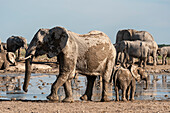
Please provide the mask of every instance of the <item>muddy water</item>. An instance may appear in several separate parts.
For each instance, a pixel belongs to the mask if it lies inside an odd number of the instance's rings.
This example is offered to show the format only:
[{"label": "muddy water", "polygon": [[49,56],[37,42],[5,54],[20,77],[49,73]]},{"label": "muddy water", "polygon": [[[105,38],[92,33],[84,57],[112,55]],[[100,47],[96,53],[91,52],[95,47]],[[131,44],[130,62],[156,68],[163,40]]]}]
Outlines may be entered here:
[{"label": "muddy water", "polygon": [[[48,96],[50,92],[51,84],[56,80],[56,76],[55,75],[45,74],[32,74],[32,76],[28,90],[27,94],[23,92],[22,87],[24,79],[23,80],[24,76],[23,74],[16,75],[10,74],[12,75],[0,75],[0,99],[4,99],[9,100],[13,99],[30,100],[46,100],[46,96]],[[145,88],[145,82],[137,83],[135,97],[136,100],[170,100],[170,75],[150,75],[149,78],[149,87],[146,91],[142,89]],[[72,84],[73,94],[74,100],[79,100],[80,96],[84,94],[87,82],[86,77],[84,76],[79,76],[78,79],[73,79]],[[95,101],[99,101],[101,98],[101,85],[102,85],[98,77],[94,85],[93,91],[93,95],[92,100]],[[114,101],[115,97],[114,86],[110,86],[109,89],[109,99]],[[60,100],[64,99],[65,95],[63,86],[58,91],[59,98]],[[121,90],[120,92],[120,97],[121,95]]]}]

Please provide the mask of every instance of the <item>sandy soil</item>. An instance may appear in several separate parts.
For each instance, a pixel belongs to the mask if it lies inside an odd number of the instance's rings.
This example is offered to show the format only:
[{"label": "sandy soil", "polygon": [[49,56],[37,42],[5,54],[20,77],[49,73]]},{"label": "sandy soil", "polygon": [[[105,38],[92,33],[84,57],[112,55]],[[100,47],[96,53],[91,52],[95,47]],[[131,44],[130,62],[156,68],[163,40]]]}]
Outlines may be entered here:
[{"label": "sandy soil", "polygon": [[119,112],[128,113],[132,112],[145,113],[166,113],[170,112],[170,102],[168,101],[143,101],[125,102],[113,102],[115,101],[109,102],[83,102],[65,103],[61,103],[57,102],[53,103],[54,102],[32,101],[0,101],[0,112],[3,113],[55,113],[53,112],[58,113],[116,113],[114,112],[121,113]]},{"label": "sandy soil", "polygon": [[[73,113],[71,112],[76,113],[74,112],[81,113],[96,113],[123,112],[127,113],[132,112],[146,112],[151,113],[149,112],[160,113],[166,113],[170,112],[170,101],[163,101],[165,100],[159,101],[155,101],[138,100],[131,102],[117,102],[113,101],[109,102],[80,102],[80,101],[72,103],[53,102],[47,101],[22,101],[24,100],[18,101],[20,100],[14,101],[8,101],[0,100],[0,113],[31,113],[54,113],[52,112],[61,113],[68,113],[66,112]],[[57,68],[57,64],[55,63],[56,59],[47,60],[45,59],[44,58],[43,63],[39,63],[37,64],[43,64],[47,65],[47,69],[33,69],[32,72],[37,73],[44,73],[42,72],[54,73],[58,72]],[[149,73],[160,73],[169,74],[170,72],[170,64],[165,66],[160,65],[154,66],[147,66],[145,70]],[[0,73],[6,74],[9,73],[23,73],[24,71],[19,67],[16,68],[12,67],[11,71],[10,69],[5,72],[4,71],[0,71]],[[34,59],[35,62],[39,62],[41,60],[39,59]],[[20,65],[23,65],[23,62],[20,62]],[[53,68],[49,68],[48,66],[50,66]],[[35,64],[35,68],[36,66],[37,63],[36,63]]]}]

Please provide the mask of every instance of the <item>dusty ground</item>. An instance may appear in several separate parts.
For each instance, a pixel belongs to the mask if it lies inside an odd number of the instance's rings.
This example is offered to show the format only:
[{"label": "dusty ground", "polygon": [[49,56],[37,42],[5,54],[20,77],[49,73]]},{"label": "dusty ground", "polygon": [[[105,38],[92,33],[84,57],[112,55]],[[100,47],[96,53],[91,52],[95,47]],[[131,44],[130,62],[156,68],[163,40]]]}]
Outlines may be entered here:
[{"label": "dusty ground", "polygon": [[170,112],[170,102],[168,101],[143,101],[125,102],[113,102],[115,101],[109,102],[80,102],[68,103],[64,103],[54,102],[56,103],[50,102],[46,102],[38,101],[40,102],[34,101],[35,102],[27,101],[0,101],[0,112],[3,113],[116,113],[114,112],[121,113],[121,112],[126,113],[134,112],[143,113],[166,113]]},{"label": "dusty ground", "polygon": [[[107,102],[83,102],[65,103],[59,102],[39,101],[8,101],[0,100],[0,113],[25,113],[29,112],[34,113],[54,113],[52,112],[61,113],[65,113],[70,112],[70,113],[74,112],[81,113],[94,113],[119,112],[123,112],[127,113],[132,112],[146,112],[151,113],[149,112],[160,113],[166,113],[170,112],[170,101],[147,101],[143,100],[130,102],[113,102],[115,101]],[[34,65],[32,71],[32,72],[37,73],[58,73],[57,64],[55,63],[56,59],[57,58],[50,59],[46,59],[38,58],[34,60]],[[164,66],[160,65],[154,66],[147,66],[145,70],[149,73],[160,73],[169,74],[170,72],[170,64],[168,65]],[[11,66],[7,71],[0,71],[0,73],[6,74],[9,73],[23,73],[24,67],[24,63],[20,62],[18,67],[14,66],[16,67]],[[39,65],[39,64],[43,64],[44,65]],[[169,62],[170,63],[170,59]]]}]

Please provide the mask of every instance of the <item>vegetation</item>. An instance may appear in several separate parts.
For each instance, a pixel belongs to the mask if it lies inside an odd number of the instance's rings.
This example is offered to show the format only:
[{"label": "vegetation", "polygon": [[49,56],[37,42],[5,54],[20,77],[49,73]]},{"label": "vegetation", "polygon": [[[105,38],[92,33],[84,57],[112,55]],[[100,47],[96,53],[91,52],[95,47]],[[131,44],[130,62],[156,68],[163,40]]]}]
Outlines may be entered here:
[{"label": "vegetation", "polygon": [[160,48],[166,46],[170,46],[170,44],[158,44],[159,49]]}]

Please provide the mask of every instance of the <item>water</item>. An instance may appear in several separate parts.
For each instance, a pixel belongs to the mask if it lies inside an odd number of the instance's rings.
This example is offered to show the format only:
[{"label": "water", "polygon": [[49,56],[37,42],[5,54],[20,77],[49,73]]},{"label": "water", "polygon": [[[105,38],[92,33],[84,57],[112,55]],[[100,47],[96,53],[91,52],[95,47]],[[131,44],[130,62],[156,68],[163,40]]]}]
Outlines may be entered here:
[{"label": "water", "polygon": [[[18,74],[16,75],[13,74],[9,75],[0,75],[0,99],[10,100],[14,98],[18,100],[47,100],[46,97],[50,94],[51,84],[56,80],[56,76],[55,75],[47,74],[32,74],[32,79],[31,77],[29,88],[28,86],[28,91],[26,94],[22,89],[22,87],[24,79],[24,75],[22,74]],[[145,88],[145,82],[137,83],[136,88],[135,99],[138,100],[170,100],[170,75],[150,75],[149,78],[149,88],[146,90],[142,89]],[[72,82],[73,96],[74,100],[79,100],[80,96],[84,94],[86,87],[87,81],[85,76],[79,76],[78,79],[73,79]],[[99,101],[101,98],[101,83],[98,78],[96,79],[93,90],[93,95],[92,100],[95,101]],[[109,89],[109,99],[114,101],[115,97],[114,86],[110,86]],[[64,99],[65,95],[64,88],[60,87],[58,91],[59,98],[60,100]],[[120,94],[121,96],[121,92],[120,90]]]}]

